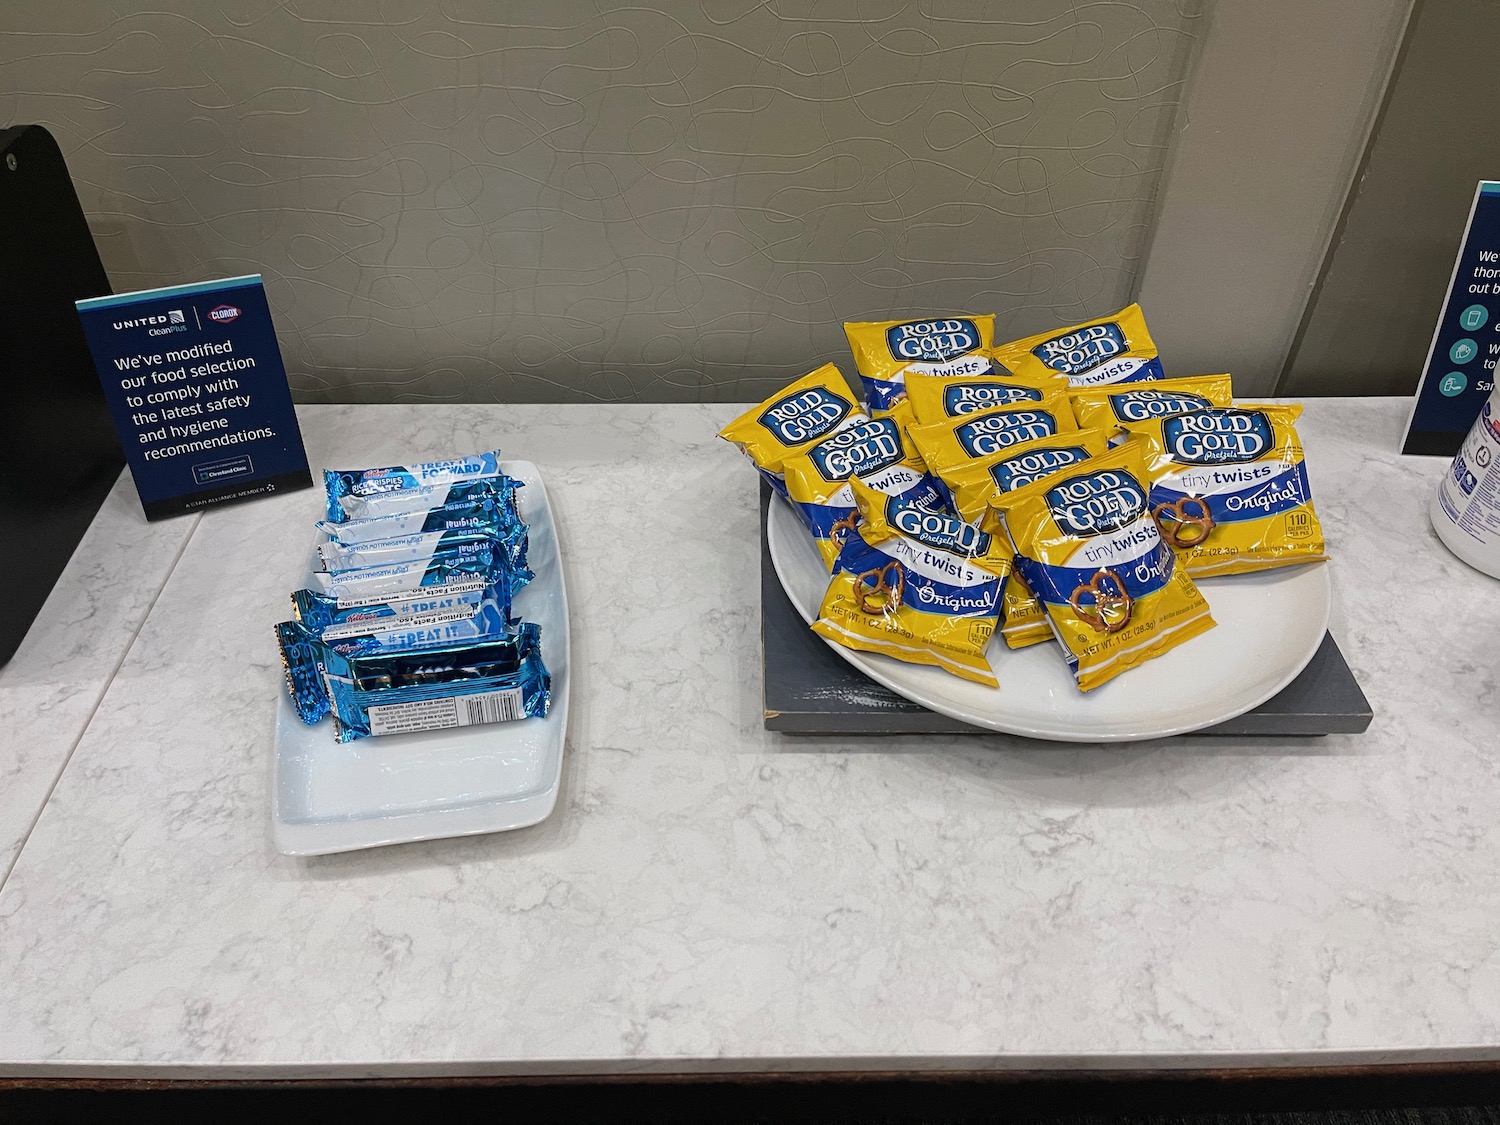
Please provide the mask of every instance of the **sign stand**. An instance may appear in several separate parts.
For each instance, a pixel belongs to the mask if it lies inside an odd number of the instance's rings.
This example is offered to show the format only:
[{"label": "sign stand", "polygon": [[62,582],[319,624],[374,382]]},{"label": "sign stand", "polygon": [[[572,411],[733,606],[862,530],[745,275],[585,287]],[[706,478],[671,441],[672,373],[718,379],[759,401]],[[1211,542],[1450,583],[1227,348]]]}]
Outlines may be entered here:
[{"label": "sign stand", "polygon": [[1441,313],[1438,319],[1408,421],[1402,453],[1451,457],[1457,453],[1493,386],[1496,362],[1500,357],[1500,181],[1479,181]]}]

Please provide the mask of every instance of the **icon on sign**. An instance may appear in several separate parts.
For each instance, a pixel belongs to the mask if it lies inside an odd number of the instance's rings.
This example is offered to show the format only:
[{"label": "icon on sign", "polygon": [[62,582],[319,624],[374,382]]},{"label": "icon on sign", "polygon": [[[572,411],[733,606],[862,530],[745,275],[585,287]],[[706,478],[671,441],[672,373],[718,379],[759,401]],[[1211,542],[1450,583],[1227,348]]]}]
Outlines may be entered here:
[{"label": "icon on sign", "polygon": [[1480,445],[1477,450],[1475,455],[1475,459],[1480,468],[1488,468],[1493,458],[1487,445]]},{"label": "icon on sign", "polygon": [[1450,349],[1450,358],[1453,362],[1461,364],[1470,361],[1478,354],[1478,345],[1473,339],[1463,338],[1454,343]]},{"label": "icon on sign", "polygon": [[1451,371],[1442,378],[1439,383],[1439,392],[1447,397],[1453,397],[1459,395],[1467,388],[1467,377],[1460,371]]},{"label": "icon on sign", "polygon": [[1475,304],[1464,309],[1459,318],[1461,326],[1466,330],[1473,331],[1483,327],[1490,317],[1486,306]]}]

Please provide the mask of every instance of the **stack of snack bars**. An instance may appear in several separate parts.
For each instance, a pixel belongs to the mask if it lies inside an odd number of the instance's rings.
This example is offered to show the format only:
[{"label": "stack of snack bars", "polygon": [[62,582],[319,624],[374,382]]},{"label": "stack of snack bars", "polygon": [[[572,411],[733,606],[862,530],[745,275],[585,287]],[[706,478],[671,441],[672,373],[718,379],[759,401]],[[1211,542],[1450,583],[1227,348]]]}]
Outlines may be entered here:
[{"label": "stack of snack bars", "polygon": [[1000,683],[986,652],[996,631],[1012,650],[1055,640],[1080,689],[1087,691],[1215,626],[1194,577],[1236,574],[1320,560],[1326,556],[1295,423],[1301,407],[1233,402],[1229,374],[1167,378],[1138,305],[1110,316],[998,345],[993,344],[993,316],[959,315],[844,325],[865,392],[861,405],[834,364],[825,364],[729,424],[719,435],[737,444],[806,524],[831,575],[814,630],[837,644],[938,667],[992,687]]},{"label": "stack of snack bars", "polygon": [[511,615],[512,598],[533,576],[527,565],[527,530],[515,501],[521,483],[501,472],[498,451],[468,458],[361,470],[325,472],[327,518],[318,523],[317,564],[308,586],[291,594],[295,619],[275,626],[289,692],[301,720],[313,725],[331,713],[337,741],[545,716],[550,703],[550,677],[541,658],[539,626]]}]

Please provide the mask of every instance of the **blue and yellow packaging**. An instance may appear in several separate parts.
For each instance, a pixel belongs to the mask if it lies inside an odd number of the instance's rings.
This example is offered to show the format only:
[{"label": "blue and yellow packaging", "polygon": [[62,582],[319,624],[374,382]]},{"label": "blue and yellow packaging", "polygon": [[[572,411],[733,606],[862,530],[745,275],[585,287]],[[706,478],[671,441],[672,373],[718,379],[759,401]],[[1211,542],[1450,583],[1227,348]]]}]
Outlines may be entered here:
[{"label": "blue and yellow packaging", "polygon": [[1127,424],[1126,429],[1144,444],[1152,510],[1164,538],[1176,548],[1187,570],[1196,576],[1235,574],[1325,559],[1325,539],[1313,505],[1303,449],[1294,424],[1301,411],[1300,405],[1246,404],[1238,408],[1216,407],[1174,417]]},{"label": "blue and yellow packaging", "polygon": [[1207,603],[1160,533],[1150,511],[1148,478],[1141,443],[1129,442],[1068,472],[1060,473],[996,498],[993,502],[1016,549],[1013,564],[1042,604],[1081,691],[1088,691],[1214,627]]},{"label": "blue and yellow packaging", "polygon": [[786,492],[781,467],[786,458],[847,426],[863,421],[867,418],[838,368],[830,362],[791,384],[725,426],[718,435],[739,446],[774,490],[785,498]]},{"label": "blue and yellow packaging", "polygon": [[1113,434],[1124,434],[1122,427],[1129,423],[1144,422],[1210,408],[1229,406],[1232,402],[1231,376],[1225,373],[1154,381],[1146,386],[1126,385],[1122,387],[1077,388],[1070,391],[1069,398],[1080,427],[1110,427]]},{"label": "blue and yellow packaging", "polygon": [[1065,394],[1070,386],[1064,376],[1052,375],[1033,380],[1022,380],[1010,375],[949,376],[912,372],[906,375],[906,390],[914,421],[919,424],[936,424],[954,418],[994,408],[1042,402],[1051,395]]},{"label": "blue and yellow packaging", "polygon": [[848,535],[855,523],[856,509],[853,487],[856,478],[873,491],[904,498],[910,505],[934,512],[947,512],[945,498],[895,416],[859,422],[816,443],[782,463],[788,499],[811,532],[826,567],[831,570]]},{"label": "blue and yellow packaging", "polygon": [[937,666],[968,680],[998,688],[998,682],[984,655],[998,622],[1000,587],[1007,568],[999,538],[965,522],[914,505],[905,498],[877,492],[856,479],[852,487],[860,515],[857,527],[847,540],[812,629],[822,636],[845,647],[885,654],[906,662]]},{"label": "blue and yellow packaging", "polygon": [[872,415],[881,416],[906,395],[906,376],[912,372],[954,376],[966,376],[990,373],[994,368],[987,354],[993,342],[994,315],[947,315],[900,321],[844,323],[844,329],[864,387],[866,402]]},{"label": "blue and yellow packaging", "polygon": [[970,461],[986,458],[1008,448],[1024,443],[1075,431],[1077,427],[1067,396],[1053,393],[1039,401],[988,409],[929,424],[913,424],[906,431],[931,470],[941,477]]},{"label": "blue and yellow packaging", "polygon": [[1134,303],[1118,313],[1061,329],[1027,337],[995,347],[990,354],[1001,367],[1017,376],[1031,379],[1049,373],[1064,374],[1074,387],[1158,380],[1165,378],[1156,347],[1148,331],[1140,306]]},{"label": "blue and yellow packaging", "polygon": [[[1101,455],[1108,447],[1108,436],[1103,429],[1071,431],[1009,447],[987,457],[944,466],[942,481],[949,494],[950,505],[962,520],[988,527],[985,521],[992,499]],[[1007,576],[1002,593],[1002,635],[1009,648],[1020,648],[1052,639],[1052,634],[1043,609],[1015,571]],[[1010,542],[1002,529],[996,529],[1008,555]]]}]

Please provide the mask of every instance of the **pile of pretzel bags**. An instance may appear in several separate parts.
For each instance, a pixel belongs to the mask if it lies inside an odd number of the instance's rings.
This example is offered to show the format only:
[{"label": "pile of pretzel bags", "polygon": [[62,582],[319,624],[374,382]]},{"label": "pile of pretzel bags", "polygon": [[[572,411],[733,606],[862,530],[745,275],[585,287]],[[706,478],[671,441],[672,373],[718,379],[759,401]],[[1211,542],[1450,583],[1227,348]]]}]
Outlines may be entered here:
[{"label": "pile of pretzel bags", "polygon": [[844,324],[863,389],[862,402],[833,363],[799,379],[726,426],[719,435],[741,447],[773,489],[792,506],[813,537],[831,579],[812,629],[835,644],[938,667],[975,682],[999,686],[986,654],[997,629],[1009,649],[1053,643],[1085,692],[1215,626],[1195,579],[1312,562],[1326,557],[1291,404],[1234,403],[1228,373],[1167,378],[1138,305],[1113,315],[996,346],[992,314]]}]

